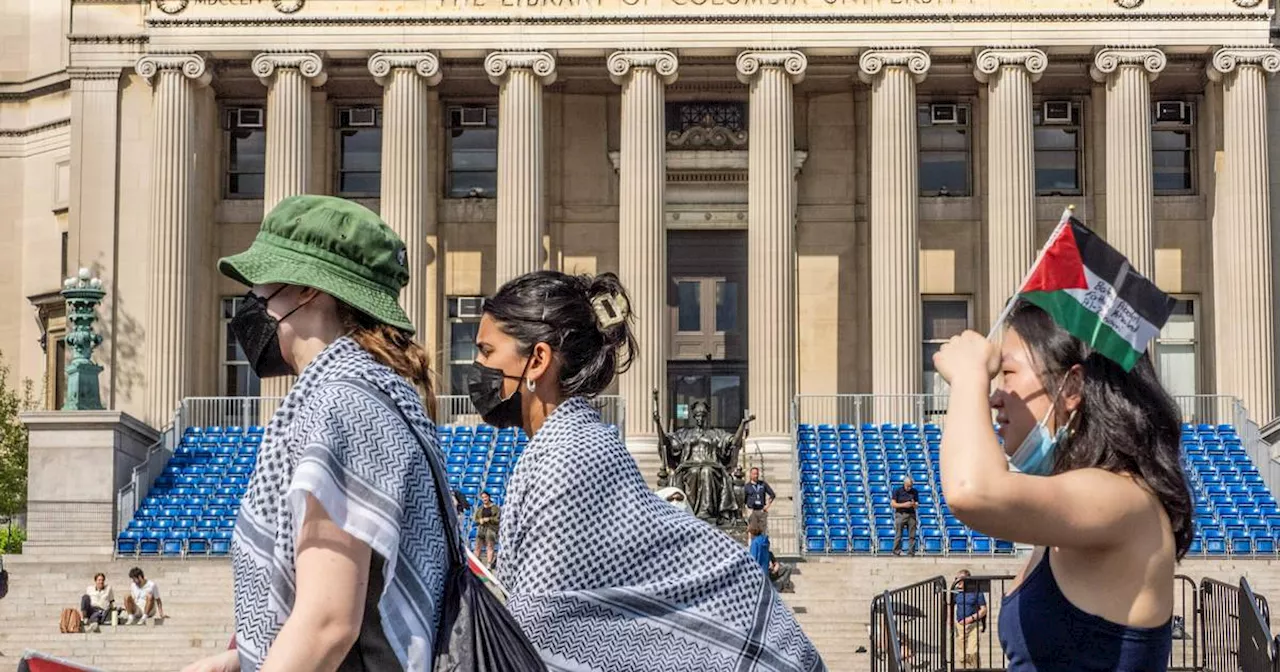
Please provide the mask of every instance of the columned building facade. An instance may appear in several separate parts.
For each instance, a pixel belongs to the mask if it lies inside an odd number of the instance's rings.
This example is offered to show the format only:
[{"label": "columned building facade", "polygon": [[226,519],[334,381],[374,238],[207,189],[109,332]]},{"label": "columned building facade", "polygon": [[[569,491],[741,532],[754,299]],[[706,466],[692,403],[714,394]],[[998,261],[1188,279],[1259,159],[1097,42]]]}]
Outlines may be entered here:
[{"label": "columned building facade", "polygon": [[629,291],[641,351],[616,389],[627,401],[627,435],[640,449],[654,442],[653,410],[682,424],[696,399],[711,401],[713,423],[730,428],[750,412],[755,437],[786,443],[795,395],[940,393],[929,357],[945,339],[967,327],[986,332],[1068,204],[1180,303],[1157,347],[1158,367],[1173,393],[1237,395],[1257,422],[1276,417],[1276,290],[1272,145],[1280,53],[1271,44],[1268,10],[1254,0],[1182,2],[1169,9],[1143,2],[888,1],[498,0],[365,3],[358,14],[346,2],[63,1],[57,26],[31,0],[21,58],[0,57],[0,197],[13,206],[0,213],[0,353],[17,376],[34,380],[44,404],[59,403],[60,278],[84,265],[105,281],[103,399],[156,425],[165,424],[182,396],[279,396],[285,387],[255,380],[226,329],[244,289],[214,273],[215,260],[249,245],[265,212],[289,194],[318,193],[351,197],[377,211],[407,241],[412,279],[401,300],[435,358],[442,393],[461,394],[484,297],[510,278],[542,267],[576,273],[618,272]]}]

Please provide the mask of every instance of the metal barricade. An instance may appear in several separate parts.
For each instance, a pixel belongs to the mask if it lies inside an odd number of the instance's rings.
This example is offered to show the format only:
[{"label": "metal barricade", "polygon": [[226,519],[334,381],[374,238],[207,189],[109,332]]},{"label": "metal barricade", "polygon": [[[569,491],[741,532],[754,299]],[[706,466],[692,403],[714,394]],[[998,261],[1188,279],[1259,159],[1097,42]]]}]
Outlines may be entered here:
[{"label": "metal barricade", "polygon": [[884,592],[873,599],[870,613],[871,671],[909,669],[944,669],[947,663],[947,645],[948,591],[946,578],[939,576],[901,588]]},{"label": "metal barricade", "polygon": [[1270,633],[1269,617],[1263,614],[1261,607],[1263,600],[1254,594],[1247,580],[1241,577],[1238,595],[1238,612],[1240,616],[1238,658],[1240,672],[1273,672],[1275,665],[1275,653]]},{"label": "metal barricade", "polygon": [[1170,672],[1191,672],[1201,669],[1200,646],[1202,627],[1199,592],[1195,581],[1187,576],[1178,574],[1174,578],[1174,588],[1173,639],[1169,668]]},{"label": "metal barricade", "polygon": [[[1240,588],[1211,578],[1202,579],[1200,590],[1203,662],[1201,668],[1206,672],[1238,672],[1242,669],[1239,654],[1241,638]],[[1253,599],[1260,617],[1266,623],[1270,622],[1269,607],[1264,597],[1254,595]]]},{"label": "metal barricade", "polygon": [[[949,663],[948,670],[982,671],[1000,671],[1005,669],[1005,657],[997,635],[997,626],[1000,607],[1014,576],[1006,574],[958,577],[952,582],[948,594],[947,622],[950,635],[948,639]],[[957,608],[975,611],[974,616],[982,616],[966,624],[959,616]]]},{"label": "metal barricade", "polygon": [[266,426],[283,400],[279,397],[188,397],[181,402],[178,421],[178,435],[179,439],[188,427],[235,427]]}]

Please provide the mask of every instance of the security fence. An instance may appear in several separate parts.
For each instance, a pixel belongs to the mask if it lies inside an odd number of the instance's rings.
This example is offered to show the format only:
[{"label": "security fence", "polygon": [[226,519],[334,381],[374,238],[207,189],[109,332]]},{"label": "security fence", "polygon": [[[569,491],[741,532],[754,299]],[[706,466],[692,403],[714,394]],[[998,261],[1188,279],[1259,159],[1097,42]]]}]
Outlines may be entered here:
[{"label": "security fence", "polygon": [[[1011,587],[1013,575],[955,577],[950,584],[941,576],[882,593],[872,599],[870,624],[872,671],[919,669],[955,671],[1000,672],[1006,669],[1006,660],[996,632],[1003,600]],[[1240,587],[1207,578],[1198,585],[1189,576],[1177,575],[1174,579],[1173,641],[1168,670],[1178,672],[1280,672],[1276,666],[1274,643],[1271,639],[1269,607],[1266,598],[1254,594],[1242,578]]]}]

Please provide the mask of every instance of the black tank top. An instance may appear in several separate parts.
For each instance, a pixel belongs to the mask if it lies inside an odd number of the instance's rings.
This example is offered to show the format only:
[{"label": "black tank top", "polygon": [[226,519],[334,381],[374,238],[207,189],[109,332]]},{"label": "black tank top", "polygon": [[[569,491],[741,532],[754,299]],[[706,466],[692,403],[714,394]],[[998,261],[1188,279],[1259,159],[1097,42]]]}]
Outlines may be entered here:
[{"label": "black tank top", "polygon": [[384,588],[384,560],[375,552],[371,552],[368,585],[361,628],[358,639],[339,667],[337,672],[404,672],[402,667],[389,643],[381,623],[381,617],[378,606]]}]

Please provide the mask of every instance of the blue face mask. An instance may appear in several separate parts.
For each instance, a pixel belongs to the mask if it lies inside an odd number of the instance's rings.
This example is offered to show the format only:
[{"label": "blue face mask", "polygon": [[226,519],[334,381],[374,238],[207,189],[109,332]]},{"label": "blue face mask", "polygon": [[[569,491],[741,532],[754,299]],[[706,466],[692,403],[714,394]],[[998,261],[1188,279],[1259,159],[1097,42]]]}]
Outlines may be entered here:
[{"label": "blue face mask", "polygon": [[1023,441],[1015,452],[1009,459],[1011,465],[1021,473],[1037,476],[1047,476],[1053,471],[1055,449],[1068,433],[1065,426],[1061,428],[1051,437],[1046,427],[1046,422],[1042,421],[1036,425]]},{"label": "blue face mask", "polygon": [[1068,428],[1074,418],[1074,412],[1067,422],[1051,436],[1047,429],[1047,423],[1056,406],[1056,397],[1055,402],[1043,418],[1032,429],[1009,459],[1010,464],[1021,473],[1036,476],[1049,476],[1053,468],[1056,448],[1068,435]]}]

